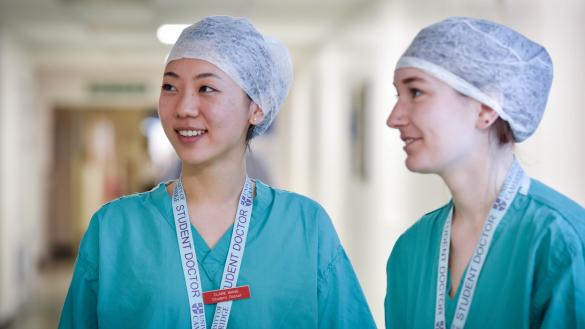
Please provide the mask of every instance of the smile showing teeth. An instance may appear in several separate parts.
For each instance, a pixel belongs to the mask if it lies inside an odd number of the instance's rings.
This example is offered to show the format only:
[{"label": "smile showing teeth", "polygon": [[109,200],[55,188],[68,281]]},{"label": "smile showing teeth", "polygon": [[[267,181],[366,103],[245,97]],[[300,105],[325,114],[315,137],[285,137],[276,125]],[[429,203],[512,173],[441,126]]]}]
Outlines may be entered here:
[{"label": "smile showing teeth", "polygon": [[404,140],[405,144],[408,145],[415,141],[417,139],[411,138],[407,138],[405,139]]},{"label": "smile showing teeth", "polygon": [[207,132],[207,130],[178,130],[178,132],[181,136],[188,137],[199,136]]}]

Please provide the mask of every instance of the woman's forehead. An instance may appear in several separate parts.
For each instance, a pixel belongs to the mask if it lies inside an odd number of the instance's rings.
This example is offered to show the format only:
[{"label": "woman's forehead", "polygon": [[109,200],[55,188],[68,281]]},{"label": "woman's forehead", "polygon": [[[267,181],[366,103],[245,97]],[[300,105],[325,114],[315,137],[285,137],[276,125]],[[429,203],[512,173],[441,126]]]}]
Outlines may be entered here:
[{"label": "woman's forehead", "polygon": [[185,58],[173,60],[167,64],[165,68],[165,72],[170,71],[205,71],[216,74],[221,76],[226,75],[222,70],[215,65],[207,61],[199,59]]},{"label": "woman's forehead", "polygon": [[449,90],[455,92],[457,91],[448,84],[432,75],[427,73],[421,69],[409,67],[403,67],[395,70],[394,79],[394,84],[396,87],[403,86],[407,86],[416,82],[417,86],[426,86],[433,89],[438,90]]},{"label": "woman's forehead", "polygon": [[435,78],[421,70],[416,68],[404,67],[406,68],[401,68],[397,69],[394,73],[394,84],[406,84],[414,82],[429,83],[434,82]]},{"label": "woman's forehead", "polygon": [[241,88],[230,76],[217,66],[207,61],[199,59],[182,58],[180,59],[172,60],[166,65],[163,77],[168,77],[187,80],[199,80],[205,78],[213,79],[225,86]]}]

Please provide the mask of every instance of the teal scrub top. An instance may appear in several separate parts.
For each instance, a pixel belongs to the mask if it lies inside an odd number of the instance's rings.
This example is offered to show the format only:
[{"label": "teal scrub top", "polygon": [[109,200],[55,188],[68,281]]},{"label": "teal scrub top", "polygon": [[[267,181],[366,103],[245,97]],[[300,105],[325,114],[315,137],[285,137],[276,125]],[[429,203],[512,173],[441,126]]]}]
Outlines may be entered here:
[{"label": "teal scrub top", "polygon": [[[257,180],[253,211],[242,266],[237,285],[250,285],[251,298],[233,302],[227,328],[375,328],[375,324],[352,266],[324,209],[314,201],[296,194],[272,188]],[[165,184],[161,184],[152,191],[120,198],[103,206],[93,217],[81,243],[70,288],[62,311],[59,329],[73,328],[191,328],[188,297],[184,281],[171,203]],[[219,289],[232,232],[231,227],[211,250],[192,226],[203,291]],[[207,327],[211,327],[215,305],[205,305]]]},{"label": "teal scrub top", "polygon": [[[585,209],[552,189],[535,180],[531,180],[530,189],[526,195],[518,193],[494,234],[492,244],[479,277],[465,328],[585,328]],[[385,314],[386,328],[433,328],[435,315],[437,272],[441,234],[451,207],[451,203],[426,215],[405,232],[395,244],[387,265],[387,293],[385,301]],[[450,328],[462,285],[461,282],[453,299],[446,294],[446,328]],[[447,292],[451,289],[449,272]]]}]

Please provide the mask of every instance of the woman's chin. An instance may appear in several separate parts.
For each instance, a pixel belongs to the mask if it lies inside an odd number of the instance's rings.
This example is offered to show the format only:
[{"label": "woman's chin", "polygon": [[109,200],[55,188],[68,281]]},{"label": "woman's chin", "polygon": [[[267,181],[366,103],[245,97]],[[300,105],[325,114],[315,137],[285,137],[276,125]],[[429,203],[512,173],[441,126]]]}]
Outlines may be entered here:
[{"label": "woman's chin", "polygon": [[209,156],[205,156],[204,154],[193,154],[193,152],[186,152],[184,153],[179,153],[179,157],[181,161],[184,166],[199,166],[209,162],[210,158]]},{"label": "woman's chin", "polygon": [[408,156],[405,161],[405,165],[409,171],[417,173],[434,173],[434,172],[430,166],[422,160],[412,156]]}]

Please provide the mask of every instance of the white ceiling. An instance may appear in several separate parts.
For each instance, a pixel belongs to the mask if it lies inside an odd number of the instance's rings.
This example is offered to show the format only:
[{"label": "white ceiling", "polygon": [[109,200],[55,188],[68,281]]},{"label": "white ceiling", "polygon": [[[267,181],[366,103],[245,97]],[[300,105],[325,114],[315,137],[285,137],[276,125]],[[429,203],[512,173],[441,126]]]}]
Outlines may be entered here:
[{"label": "white ceiling", "polygon": [[161,23],[192,23],[205,16],[222,14],[249,17],[262,32],[281,38],[294,50],[312,46],[354,17],[378,1],[374,0],[216,0],[209,1],[159,0],[0,0],[0,29],[9,33],[29,50],[33,60],[41,69],[49,70],[85,67],[99,67],[106,64],[110,67],[116,63],[138,67],[160,62],[170,47],[157,42],[156,30]]}]

